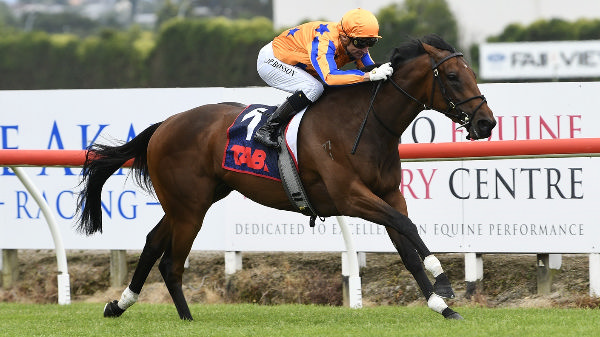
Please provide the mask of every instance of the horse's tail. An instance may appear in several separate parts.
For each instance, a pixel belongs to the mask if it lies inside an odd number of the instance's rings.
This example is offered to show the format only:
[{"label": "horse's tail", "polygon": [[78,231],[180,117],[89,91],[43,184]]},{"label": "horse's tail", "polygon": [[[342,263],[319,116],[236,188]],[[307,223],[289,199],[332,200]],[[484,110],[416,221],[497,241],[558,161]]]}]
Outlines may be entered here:
[{"label": "horse's tail", "polygon": [[134,159],[132,167],[136,183],[148,191],[152,191],[152,183],[148,174],[147,155],[147,148],[151,137],[161,123],[156,123],[143,131],[129,142],[119,146],[114,146],[94,144],[89,147],[86,156],[86,160],[84,164],[81,183],[83,187],[78,197],[77,206],[77,211],[80,215],[77,226],[77,230],[89,235],[102,230],[101,191],[107,179],[128,161]]}]

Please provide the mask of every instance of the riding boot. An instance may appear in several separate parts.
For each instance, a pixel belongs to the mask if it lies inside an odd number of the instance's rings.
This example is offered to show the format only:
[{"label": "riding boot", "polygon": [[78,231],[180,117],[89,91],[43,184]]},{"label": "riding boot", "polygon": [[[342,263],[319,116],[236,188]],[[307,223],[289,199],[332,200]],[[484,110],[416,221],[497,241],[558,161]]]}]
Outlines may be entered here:
[{"label": "riding boot", "polygon": [[293,116],[311,103],[311,101],[306,97],[302,91],[298,91],[286,99],[268,118],[265,124],[257,130],[253,137],[254,140],[268,147],[277,148],[279,147],[278,138],[280,128],[288,122]]}]

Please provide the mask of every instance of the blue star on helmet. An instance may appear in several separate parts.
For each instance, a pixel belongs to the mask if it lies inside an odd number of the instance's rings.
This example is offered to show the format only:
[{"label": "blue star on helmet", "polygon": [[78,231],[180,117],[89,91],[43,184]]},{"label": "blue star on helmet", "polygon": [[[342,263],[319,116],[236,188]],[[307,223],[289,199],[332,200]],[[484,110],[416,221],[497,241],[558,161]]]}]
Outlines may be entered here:
[{"label": "blue star on helmet", "polygon": [[330,32],[330,31],[327,26],[329,25],[327,24],[320,24],[318,28],[314,30],[316,31],[322,35],[326,32]]},{"label": "blue star on helmet", "polygon": [[300,28],[293,28],[292,30],[291,28],[286,36],[292,35],[293,37],[294,35],[299,29]]}]

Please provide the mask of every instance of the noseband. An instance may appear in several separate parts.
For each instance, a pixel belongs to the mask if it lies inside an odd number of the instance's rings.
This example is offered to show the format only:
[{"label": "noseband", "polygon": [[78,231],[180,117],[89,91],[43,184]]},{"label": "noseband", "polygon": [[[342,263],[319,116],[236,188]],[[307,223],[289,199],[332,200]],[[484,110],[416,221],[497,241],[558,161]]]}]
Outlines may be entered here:
[{"label": "noseband", "polygon": [[[400,87],[391,77],[390,81],[396,89],[412,100],[416,102],[426,110],[433,109],[433,105],[435,94],[436,85],[439,85],[442,96],[447,103],[447,108],[443,111],[439,111],[443,114],[451,118],[459,121],[460,127],[464,127],[468,130],[474,117],[477,112],[486,101],[486,98],[482,95],[474,96],[456,103],[447,95],[446,88],[439,75],[438,67],[451,58],[464,56],[459,52],[455,52],[443,58],[436,63],[434,59],[431,57],[432,69],[434,79],[431,92],[429,105],[423,103]],[[480,103],[470,114],[459,108],[462,105],[475,99],[481,99]]]}]

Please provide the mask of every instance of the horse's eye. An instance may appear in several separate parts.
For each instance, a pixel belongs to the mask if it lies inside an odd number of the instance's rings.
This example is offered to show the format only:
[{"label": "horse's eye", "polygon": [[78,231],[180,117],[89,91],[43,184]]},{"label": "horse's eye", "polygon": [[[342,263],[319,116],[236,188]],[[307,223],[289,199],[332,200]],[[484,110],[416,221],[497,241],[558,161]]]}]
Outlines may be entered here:
[{"label": "horse's eye", "polygon": [[447,76],[448,80],[453,81],[457,81],[458,79],[458,77],[456,73],[448,73]]}]

